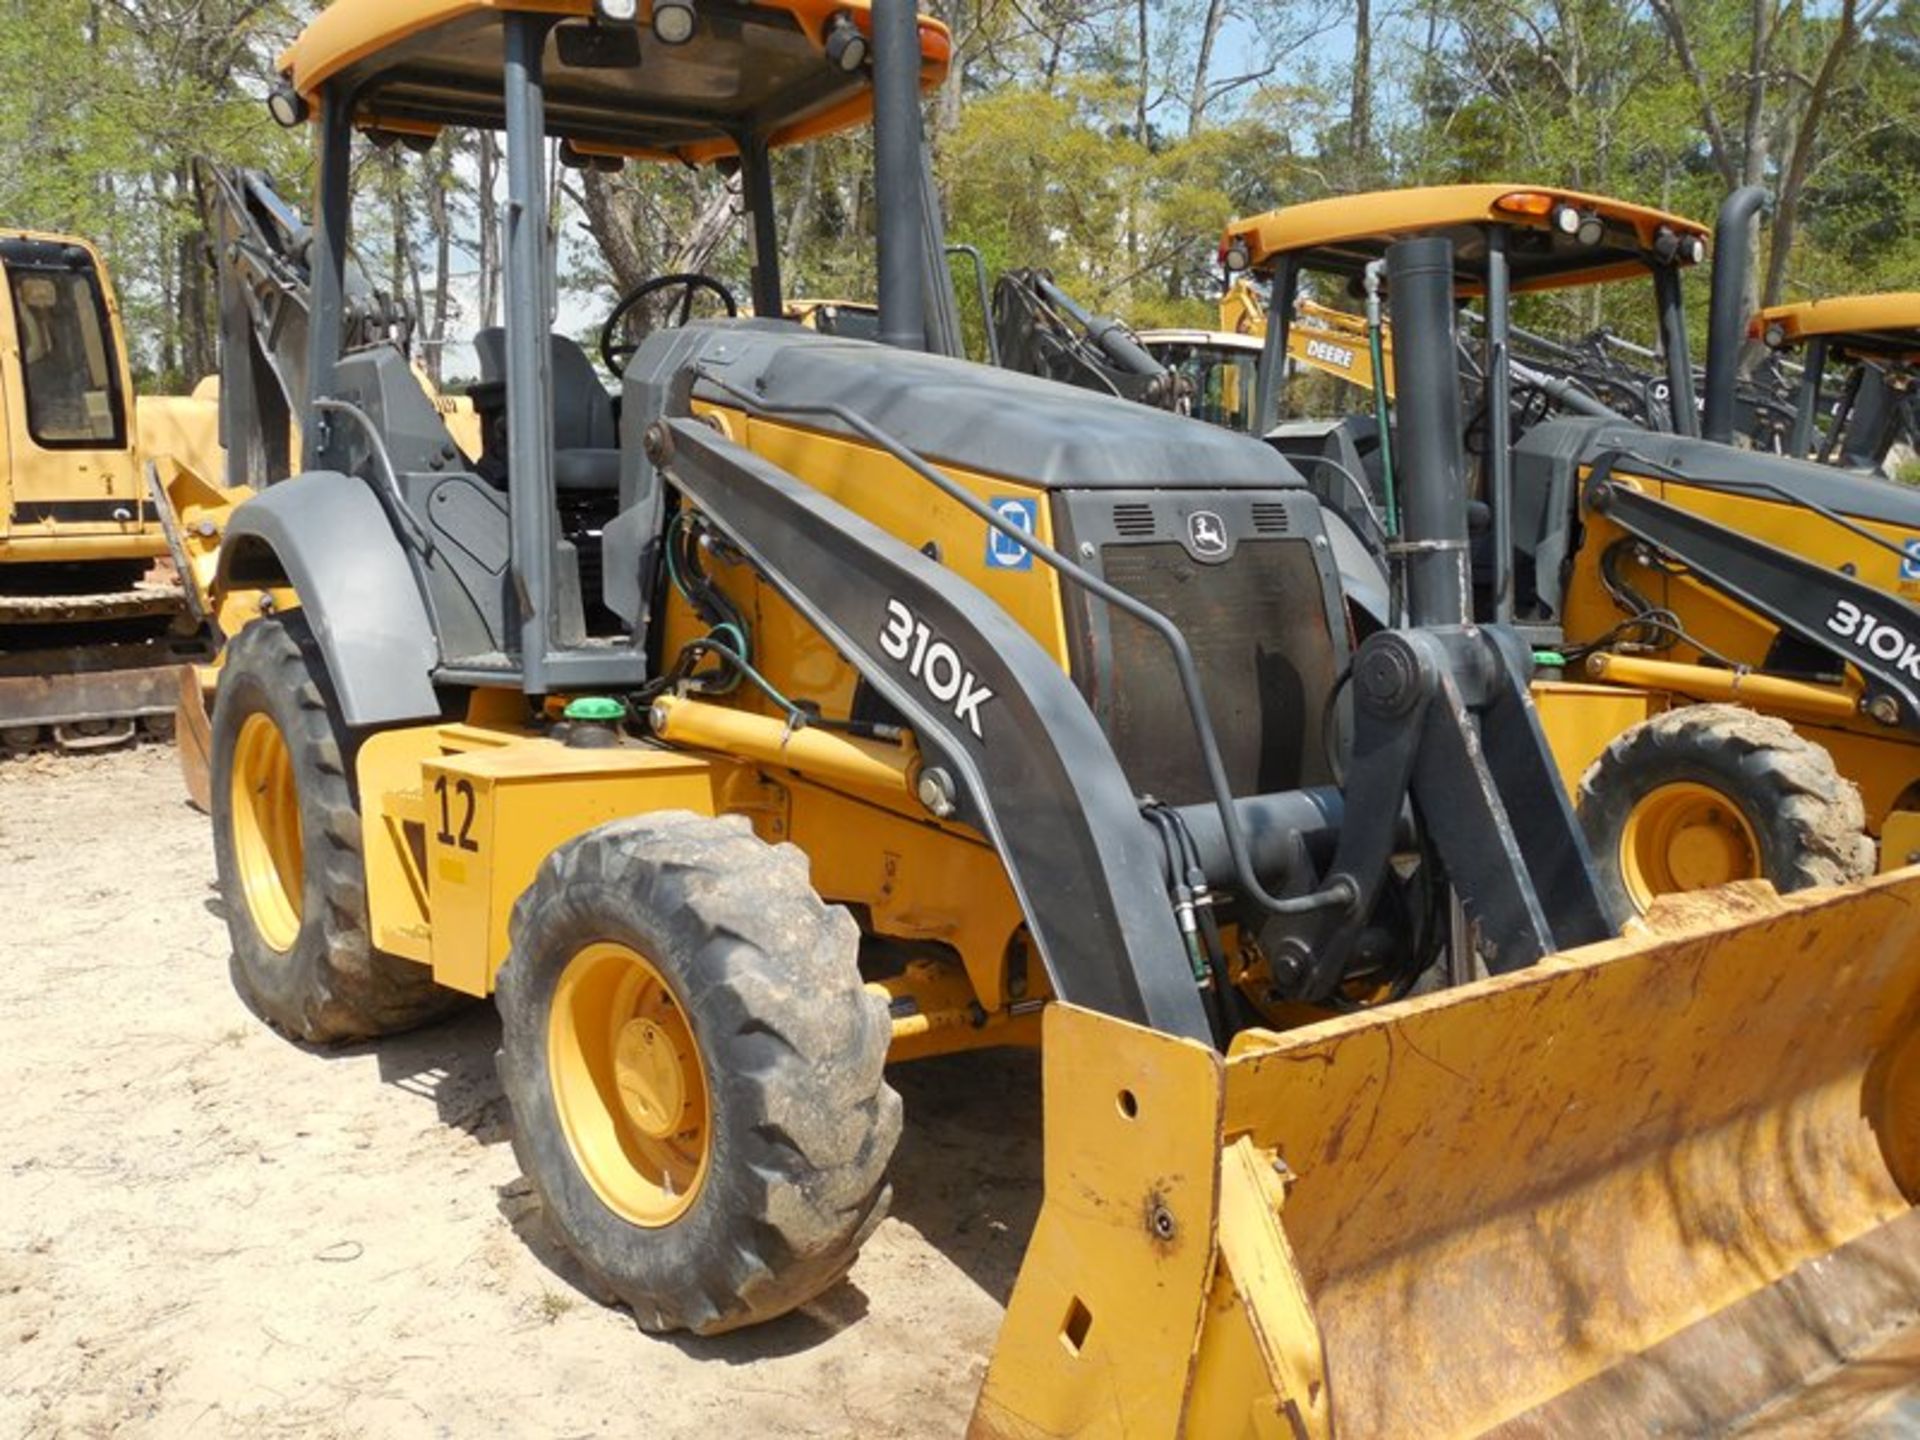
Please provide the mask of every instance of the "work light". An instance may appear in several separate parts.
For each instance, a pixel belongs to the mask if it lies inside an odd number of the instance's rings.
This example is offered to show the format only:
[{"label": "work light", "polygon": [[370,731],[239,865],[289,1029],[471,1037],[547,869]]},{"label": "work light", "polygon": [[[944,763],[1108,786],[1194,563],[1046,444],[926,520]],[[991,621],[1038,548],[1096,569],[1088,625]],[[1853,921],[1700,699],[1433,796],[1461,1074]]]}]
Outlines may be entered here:
[{"label": "work light", "polygon": [[292,128],[302,124],[309,118],[310,108],[306,100],[284,79],[276,82],[269,92],[267,99],[267,106],[272,117],[281,127]]},{"label": "work light", "polygon": [[843,11],[836,14],[829,23],[825,36],[825,53],[829,63],[842,71],[850,73],[860,68],[867,58],[869,42],[848,13]]},{"label": "work light", "polygon": [[686,0],[655,0],[652,12],[652,27],[654,35],[661,43],[672,46],[684,44],[692,38],[695,28],[695,15],[692,5]]},{"label": "work light", "polygon": [[597,17],[604,21],[621,24],[630,24],[636,20],[638,12],[638,0],[595,0],[595,10]]}]

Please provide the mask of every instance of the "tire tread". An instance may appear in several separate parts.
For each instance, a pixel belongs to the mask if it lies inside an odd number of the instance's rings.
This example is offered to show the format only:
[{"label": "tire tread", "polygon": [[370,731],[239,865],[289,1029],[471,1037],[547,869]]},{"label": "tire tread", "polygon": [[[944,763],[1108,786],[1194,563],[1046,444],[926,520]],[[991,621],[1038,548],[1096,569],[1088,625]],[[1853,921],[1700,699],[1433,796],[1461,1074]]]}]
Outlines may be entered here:
[{"label": "tire tread", "polygon": [[[771,1318],[804,1303],[843,1275],[889,1197],[884,1174],[901,1127],[901,1101],[881,1076],[891,1031],[884,1004],[865,990],[857,969],[858,928],[844,910],[826,905],[812,889],[804,853],[758,840],[745,821],[671,812],[611,822],[561,847],[545,860],[511,916],[512,951],[497,984],[504,1024],[501,1069],[515,1116],[515,1153],[580,1261],[649,1328],[716,1333]],[[546,953],[545,940],[581,906],[620,903],[619,897],[686,937],[685,1003],[713,1071],[723,1072],[739,1166],[755,1183],[731,1188],[746,1201],[725,1217],[726,1239],[685,1257],[686,1274],[673,1295],[645,1288],[596,1245],[594,1219],[579,1215],[573,1188],[551,1173],[554,1150],[524,1128],[546,1079],[533,1039],[544,1032],[543,975],[568,957]]]},{"label": "tire tread", "polygon": [[1782,893],[1814,886],[1845,884],[1874,873],[1876,855],[1858,786],[1840,775],[1828,751],[1780,717],[1725,703],[1698,703],[1665,711],[1617,735],[1580,779],[1577,804],[1604,883],[1624,898],[1626,889],[1618,873],[1617,849],[1625,820],[1650,780],[1692,778],[1730,791],[1760,835],[1774,872],[1768,876]]}]

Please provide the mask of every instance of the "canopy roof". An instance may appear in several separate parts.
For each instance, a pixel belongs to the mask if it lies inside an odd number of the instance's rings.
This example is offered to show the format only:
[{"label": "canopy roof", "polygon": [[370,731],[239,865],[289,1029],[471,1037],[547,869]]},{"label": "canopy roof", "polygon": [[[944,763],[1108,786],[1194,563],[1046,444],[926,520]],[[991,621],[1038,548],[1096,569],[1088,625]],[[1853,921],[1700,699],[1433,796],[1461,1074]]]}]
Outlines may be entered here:
[{"label": "canopy roof", "polygon": [[1749,333],[1773,348],[1790,348],[1822,336],[1845,351],[1867,355],[1920,360],[1920,292],[1890,292],[1877,294],[1846,296],[1780,305],[1761,310],[1750,324]]},{"label": "canopy roof", "polygon": [[[1482,183],[1381,191],[1307,202],[1230,223],[1222,250],[1239,240],[1246,245],[1253,269],[1271,273],[1282,256],[1293,255],[1303,269],[1356,277],[1394,241],[1421,236],[1442,236],[1453,241],[1459,285],[1463,293],[1477,292],[1485,283],[1488,226],[1507,228],[1511,284],[1518,291],[1601,283],[1646,274],[1654,262],[1653,247],[1662,229],[1678,237],[1708,237],[1707,227],[1685,218],[1619,200],[1561,188],[1520,183]],[[1589,245],[1554,228],[1552,214],[1563,205],[1600,218],[1604,228],[1599,242]],[[1677,263],[1692,263],[1683,245]]]},{"label": "canopy roof", "polygon": [[[695,36],[682,46],[662,45],[650,30],[651,0],[640,0],[640,65],[625,69],[564,67],[549,35],[544,68],[547,133],[570,140],[582,151],[700,162],[738,153],[738,136],[758,133],[775,147],[862,125],[871,118],[871,89],[864,71],[844,72],[825,59],[824,36],[830,19],[843,12],[870,34],[869,0],[760,0],[699,7]],[[283,76],[311,102],[325,85],[353,95],[355,123],[364,128],[431,134],[445,126],[503,128],[504,20],[516,12],[581,23],[593,15],[592,0],[335,0],[300,33],[278,62]],[[933,87],[944,77],[952,46],[945,26],[921,17],[922,85]]]}]

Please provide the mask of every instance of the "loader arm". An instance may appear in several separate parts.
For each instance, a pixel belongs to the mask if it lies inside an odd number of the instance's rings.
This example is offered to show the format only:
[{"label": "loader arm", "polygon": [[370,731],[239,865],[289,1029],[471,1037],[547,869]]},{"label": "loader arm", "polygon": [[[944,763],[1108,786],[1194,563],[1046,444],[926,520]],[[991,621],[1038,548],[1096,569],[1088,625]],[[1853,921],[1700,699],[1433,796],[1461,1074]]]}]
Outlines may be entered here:
[{"label": "loader arm", "polygon": [[1199,1040],[1211,1034],[1165,894],[1161,870],[1129,785],[1102,731],[1065,673],[1007,614],[940,564],[758,456],[692,419],[665,420],[648,438],[667,477],[741,549],[778,592],[827,637],[913,729],[925,759],[920,790],[992,840],[1006,867],[1057,995],[1094,1010]]},{"label": "loader arm", "polygon": [[[689,418],[661,422],[647,436],[653,459],[907,720],[928,759],[918,779],[922,801],[988,835],[1001,855],[1059,997],[1180,1036],[1210,1034],[1169,906],[1166,880],[1133,791],[1104,734],[1066,673],[1001,610],[942,566],[757,456]],[[1615,928],[1592,886],[1584,845],[1525,690],[1522,643],[1497,629],[1443,628],[1371,636],[1354,661],[1360,718],[1355,805],[1322,829],[1337,832],[1339,850],[1321,874],[1297,861],[1285,869],[1287,899],[1266,895],[1241,856],[1210,855],[1205,878],[1269,912],[1261,938],[1281,994],[1323,1002],[1346,981],[1358,921],[1371,914],[1402,844],[1401,818],[1410,797],[1470,914],[1484,924],[1497,969],[1521,967],[1560,945],[1603,938]],[[1249,850],[1238,814],[1298,797],[1217,797],[1222,833]],[[1212,731],[1201,696],[1191,695],[1202,744]],[[1049,914],[1043,897],[1070,897],[1074,907]],[[1303,851],[1313,849],[1304,822],[1294,821]],[[936,654],[948,665],[945,686],[935,675]]]},{"label": "loader arm", "polygon": [[[1688,566],[1693,578],[1754,610],[1790,633],[1860,671],[1865,683],[1862,710],[1886,724],[1920,731],[1920,608],[1839,570],[1831,570],[1612,479],[1612,458],[1597,464],[1586,485],[1585,504],[1629,533]],[[1884,544],[1879,538],[1861,530],[1863,543]],[[1858,530],[1842,517],[1827,515],[1834,522]]]},{"label": "loader arm", "polygon": [[[1369,912],[1396,845],[1393,823],[1408,795],[1468,916],[1480,926],[1480,949],[1491,973],[1505,973],[1531,964],[1557,949],[1609,938],[1624,917],[1609,915],[1593,883],[1590,859],[1565,791],[1554,780],[1549,751],[1528,691],[1528,649],[1515,632],[1491,626],[1382,632],[1365,642],[1355,660],[1356,732],[1343,827],[1330,871],[1362,888],[1361,913]],[[1356,934],[1344,918],[1324,912],[1302,919],[1284,917],[1264,929],[1261,940],[1280,983],[1309,1003],[1325,1003],[1336,993]]]}]

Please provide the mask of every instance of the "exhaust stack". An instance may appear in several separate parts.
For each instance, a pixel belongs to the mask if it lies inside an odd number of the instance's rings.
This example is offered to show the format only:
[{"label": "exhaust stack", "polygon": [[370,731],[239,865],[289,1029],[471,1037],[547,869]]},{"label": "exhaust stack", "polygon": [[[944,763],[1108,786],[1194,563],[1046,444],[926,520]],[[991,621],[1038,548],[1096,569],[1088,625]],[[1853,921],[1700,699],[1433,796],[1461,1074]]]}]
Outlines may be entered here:
[{"label": "exhaust stack", "polygon": [[1720,209],[1714,236],[1708,344],[1703,392],[1703,438],[1721,444],[1731,443],[1734,427],[1736,382],[1741,353],[1745,342],[1747,317],[1746,288],[1753,265],[1753,219],[1771,206],[1767,192],[1759,186],[1744,186],[1732,191]]},{"label": "exhaust stack", "polygon": [[1460,388],[1456,358],[1453,245],[1443,238],[1421,238],[1395,243],[1386,252],[1391,328],[1394,339],[1396,433],[1392,446],[1400,483],[1404,541],[1409,548],[1406,564],[1409,620],[1418,627],[1469,624],[1471,599]]},{"label": "exhaust stack", "polygon": [[916,0],[874,0],[871,12],[873,44],[874,168],[880,341],[897,348],[926,350],[926,321],[920,90],[920,49]]}]

